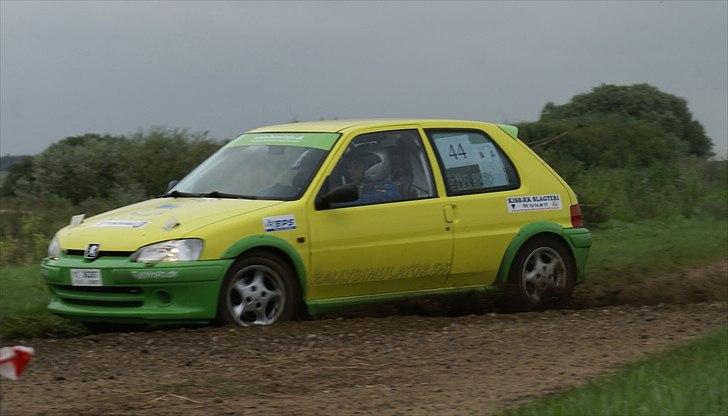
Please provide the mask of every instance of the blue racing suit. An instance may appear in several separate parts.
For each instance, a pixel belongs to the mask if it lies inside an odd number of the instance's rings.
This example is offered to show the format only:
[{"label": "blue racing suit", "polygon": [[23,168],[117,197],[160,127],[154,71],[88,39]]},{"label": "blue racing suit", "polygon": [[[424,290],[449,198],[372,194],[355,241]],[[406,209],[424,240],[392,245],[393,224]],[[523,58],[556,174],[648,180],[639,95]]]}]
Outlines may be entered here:
[{"label": "blue racing suit", "polygon": [[355,201],[344,203],[336,203],[332,204],[332,207],[344,207],[351,206],[366,205],[401,200],[402,198],[401,194],[396,184],[390,181],[385,181],[381,182],[373,183],[366,182],[359,185],[359,198]]}]

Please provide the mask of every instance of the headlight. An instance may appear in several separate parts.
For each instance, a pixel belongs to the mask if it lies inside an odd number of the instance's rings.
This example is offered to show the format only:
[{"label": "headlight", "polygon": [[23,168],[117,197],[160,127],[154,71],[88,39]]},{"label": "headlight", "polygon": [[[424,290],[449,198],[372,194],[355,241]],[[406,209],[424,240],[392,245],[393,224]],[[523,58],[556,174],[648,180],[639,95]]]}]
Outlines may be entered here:
[{"label": "headlight", "polygon": [[61,250],[59,241],[56,234],[56,236],[54,236],[50,243],[48,247],[48,257],[52,259],[58,259],[60,255]]},{"label": "headlight", "polygon": [[131,261],[142,262],[169,262],[197,260],[202,252],[203,246],[203,240],[199,239],[183,239],[179,240],[171,240],[153,244],[143,247],[138,250],[130,257]]}]

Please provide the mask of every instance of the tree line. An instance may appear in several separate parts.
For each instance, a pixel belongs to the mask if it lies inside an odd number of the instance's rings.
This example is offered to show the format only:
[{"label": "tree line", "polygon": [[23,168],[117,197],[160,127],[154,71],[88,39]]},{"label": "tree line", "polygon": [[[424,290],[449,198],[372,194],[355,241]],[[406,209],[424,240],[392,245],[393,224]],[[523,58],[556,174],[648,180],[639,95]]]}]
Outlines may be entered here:
[{"label": "tree line", "polygon": [[647,83],[626,86],[600,85],[588,93],[577,95],[563,105],[548,103],[544,106],[538,121],[519,123],[521,138],[552,166],[574,189],[583,205],[585,217],[592,225],[611,220],[630,221],[684,216],[688,217],[702,213],[719,216],[725,214],[726,162],[707,163],[713,146],[702,125],[694,119],[684,99],[664,92]]}]

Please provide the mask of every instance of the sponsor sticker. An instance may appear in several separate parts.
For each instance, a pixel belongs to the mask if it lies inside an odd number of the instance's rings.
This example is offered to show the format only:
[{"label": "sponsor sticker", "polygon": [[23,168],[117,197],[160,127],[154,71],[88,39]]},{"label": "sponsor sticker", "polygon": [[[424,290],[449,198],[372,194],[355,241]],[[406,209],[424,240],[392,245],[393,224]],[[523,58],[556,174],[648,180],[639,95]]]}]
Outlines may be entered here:
[{"label": "sponsor sticker", "polygon": [[164,279],[175,278],[179,275],[177,271],[141,271],[133,270],[130,275],[137,280],[156,279]]},{"label": "sponsor sticker", "polygon": [[229,147],[254,145],[263,146],[299,146],[316,148],[324,150],[330,150],[340,135],[339,133],[247,133],[238,137],[226,145]]},{"label": "sponsor sticker", "polygon": [[454,191],[472,190],[487,187],[495,187],[508,185],[509,183],[504,165],[497,150],[491,142],[479,143],[472,143],[468,135],[464,134],[440,138],[437,139],[436,144],[439,153],[445,166],[449,187]]},{"label": "sponsor sticker", "polygon": [[438,263],[430,264],[423,263],[419,264],[410,264],[399,266],[395,266],[349,269],[343,269],[328,271],[324,271],[313,276],[313,285],[326,285],[348,283],[356,283],[395,279],[404,279],[425,277],[442,276],[447,275],[451,267],[451,263]]},{"label": "sponsor sticker", "polygon": [[509,213],[530,211],[553,210],[560,210],[562,207],[561,199],[559,194],[553,194],[549,195],[538,195],[511,197],[506,199],[507,208]]},{"label": "sponsor sticker", "polygon": [[149,222],[147,221],[120,220],[106,220],[97,222],[92,225],[94,227],[110,227],[131,228],[138,228],[143,226]]},{"label": "sponsor sticker", "polygon": [[296,228],[295,215],[284,215],[282,216],[267,217],[263,218],[263,222],[264,228],[266,232],[276,231],[291,230]]},{"label": "sponsor sticker", "polygon": [[294,143],[299,143],[304,140],[304,136],[302,135],[271,134],[267,135],[261,135],[254,137],[251,141],[251,143],[261,143],[268,144],[268,142]]}]

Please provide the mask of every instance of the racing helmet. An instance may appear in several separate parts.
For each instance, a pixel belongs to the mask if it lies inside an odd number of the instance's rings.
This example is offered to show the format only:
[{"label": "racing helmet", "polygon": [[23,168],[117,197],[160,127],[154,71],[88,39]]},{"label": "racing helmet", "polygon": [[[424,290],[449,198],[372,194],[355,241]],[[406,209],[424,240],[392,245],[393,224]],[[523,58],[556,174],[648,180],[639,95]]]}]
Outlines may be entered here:
[{"label": "racing helmet", "polygon": [[294,170],[307,170],[315,168],[320,160],[320,156],[315,153],[312,149],[307,149],[299,156],[289,168],[289,169]]},{"label": "racing helmet", "polygon": [[299,189],[306,185],[306,184],[316,168],[321,158],[311,149],[307,149],[299,156],[289,168],[288,172],[293,175],[291,181],[291,185],[295,188]]},{"label": "racing helmet", "polygon": [[375,150],[355,151],[347,158],[350,160],[356,160],[364,165],[364,178],[368,181],[381,181],[387,178],[391,175],[391,160],[385,151],[381,149]]}]

